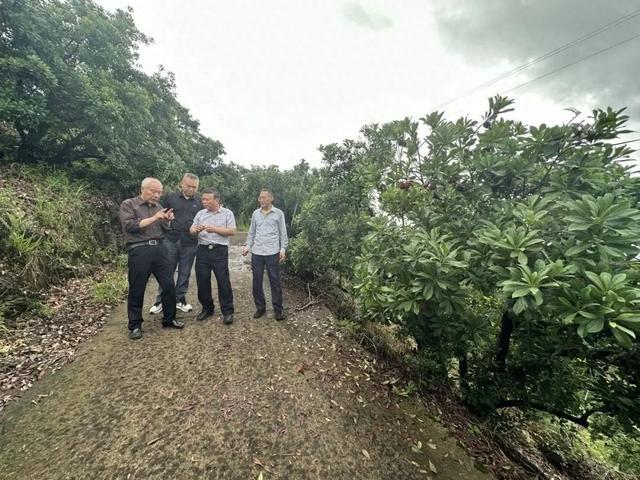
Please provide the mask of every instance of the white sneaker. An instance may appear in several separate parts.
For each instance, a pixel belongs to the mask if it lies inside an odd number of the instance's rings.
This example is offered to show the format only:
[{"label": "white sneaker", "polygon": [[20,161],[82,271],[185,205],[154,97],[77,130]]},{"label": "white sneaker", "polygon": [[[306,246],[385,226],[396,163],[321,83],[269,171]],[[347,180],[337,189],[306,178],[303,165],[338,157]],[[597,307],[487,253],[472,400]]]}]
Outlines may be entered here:
[{"label": "white sneaker", "polygon": [[154,304],[149,310],[149,313],[154,315],[159,313],[162,312],[163,308],[161,303],[156,303],[158,304]]},{"label": "white sneaker", "polygon": [[177,302],[176,307],[179,310],[186,313],[193,311],[193,307],[189,304],[187,303]]}]

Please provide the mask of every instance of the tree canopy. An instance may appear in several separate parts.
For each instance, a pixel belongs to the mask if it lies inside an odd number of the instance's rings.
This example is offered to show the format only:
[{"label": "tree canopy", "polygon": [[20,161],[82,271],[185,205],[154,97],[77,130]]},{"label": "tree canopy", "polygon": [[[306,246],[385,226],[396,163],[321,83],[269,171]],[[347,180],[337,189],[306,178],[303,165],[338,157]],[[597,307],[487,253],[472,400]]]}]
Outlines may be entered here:
[{"label": "tree canopy", "polygon": [[0,4],[0,159],[5,162],[42,163],[81,169],[83,176],[110,180],[123,188],[129,188],[148,174],[167,180],[176,180],[182,172],[189,171],[203,175],[211,172],[224,152],[222,144],[203,135],[199,130],[199,124],[176,99],[174,76],[162,69],[152,75],[144,74],[137,64],[138,48],[152,40],[138,30],[129,11],[120,10],[110,13],[89,0],[51,1],[6,0]]},{"label": "tree canopy", "polygon": [[[377,322],[398,324],[417,340],[421,367],[430,377],[454,388],[471,408],[487,412],[514,406],[546,412],[585,427],[595,422],[602,429],[613,428],[605,419],[615,419],[616,428],[632,429],[640,424],[640,409],[636,400],[640,395],[640,357],[637,337],[640,330],[638,256],[640,249],[638,182],[628,165],[630,148],[610,141],[626,132],[624,111],[596,110],[589,119],[578,113],[568,124],[528,126],[503,116],[512,109],[512,100],[495,96],[482,119],[448,120],[438,111],[416,121],[409,119],[362,128],[362,140],[327,147],[319,182],[300,214],[301,230],[292,247],[296,267],[319,275],[338,271],[357,300],[362,318]],[[319,205],[331,205],[333,214],[328,218],[320,214]]]}]

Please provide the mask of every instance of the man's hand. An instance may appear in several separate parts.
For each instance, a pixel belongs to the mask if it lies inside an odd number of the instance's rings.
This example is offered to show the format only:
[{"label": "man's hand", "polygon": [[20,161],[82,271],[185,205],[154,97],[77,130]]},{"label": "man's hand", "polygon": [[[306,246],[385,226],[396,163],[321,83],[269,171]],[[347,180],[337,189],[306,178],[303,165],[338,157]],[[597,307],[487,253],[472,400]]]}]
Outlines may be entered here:
[{"label": "man's hand", "polygon": [[284,250],[281,250],[279,255],[279,259],[280,263],[284,262],[286,259],[286,254]]},{"label": "man's hand", "polygon": [[189,234],[198,236],[197,235],[205,229],[204,225],[200,224],[196,225],[192,225],[189,230]]},{"label": "man's hand", "polygon": [[156,212],[153,216],[154,222],[160,220],[165,220],[170,221],[174,219],[174,216],[173,209],[163,209]]},{"label": "man's hand", "polygon": [[249,252],[249,247],[246,245],[244,245],[241,253],[243,257],[244,256],[247,256]]},{"label": "man's hand", "polygon": [[217,227],[212,225],[206,225],[208,226],[204,226],[204,230],[209,233],[216,233]]}]

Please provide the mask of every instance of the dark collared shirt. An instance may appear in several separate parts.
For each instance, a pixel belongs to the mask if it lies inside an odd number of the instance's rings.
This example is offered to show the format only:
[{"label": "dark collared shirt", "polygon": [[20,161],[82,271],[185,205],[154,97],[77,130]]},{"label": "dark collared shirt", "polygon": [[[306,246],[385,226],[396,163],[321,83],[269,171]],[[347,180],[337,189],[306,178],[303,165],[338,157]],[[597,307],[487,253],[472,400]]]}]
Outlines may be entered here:
[{"label": "dark collared shirt", "polygon": [[159,203],[151,202],[146,202],[139,196],[122,201],[120,206],[119,215],[121,224],[123,231],[125,244],[140,242],[156,239],[164,239],[164,229],[168,228],[168,224],[164,222],[155,222],[144,228],[140,228],[140,220],[151,217],[163,208]]},{"label": "dark collared shirt", "polygon": [[189,234],[189,230],[192,225],[196,213],[203,208],[202,203],[200,198],[196,196],[186,199],[182,192],[171,192],[160,199],[160,203],[166,208],[172,208],[175,217],[166,233],[166,238],[173,242],[179,242],[183,245],[195,245],[198,240]]}]

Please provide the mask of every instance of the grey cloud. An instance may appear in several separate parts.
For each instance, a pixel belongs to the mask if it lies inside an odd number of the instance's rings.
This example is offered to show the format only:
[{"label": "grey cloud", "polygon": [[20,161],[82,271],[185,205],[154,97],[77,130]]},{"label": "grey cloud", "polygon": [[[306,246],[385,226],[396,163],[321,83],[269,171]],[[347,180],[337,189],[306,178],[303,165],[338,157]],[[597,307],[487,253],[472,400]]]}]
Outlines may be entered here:
[{"label": "grey cloud", "polygon": [[[441,40],[448,50],[480,66],[507,60],[512,67],[521,65],[640,8],[640,0],[619,0],[612,2],[593,0],[520,0],[437,0],[434,8]],[[592,95],[600,107],[611,106],[617,109],[627,105],[633,123],[640,121],[640,37],[623,44],[507,94],[513,98],[525,92],[541,93],[564,106],[582,107],[578,104],[585,95]],[[633,18],[523,71],[529,81],[533,79],[640,33],[640,15]],[[515,78],[509,78],[475,94],[487,96],[507,90],[519,83]]]},{"label": "grey cloud", "polygon": [[368,11],[358,2],[349,2],[344,5],[343,12],[346,19],[351,22],[363,27],[369,28],[373,30],[381,30],[392,26],[393,22],[389,17],[373,12]]}]

